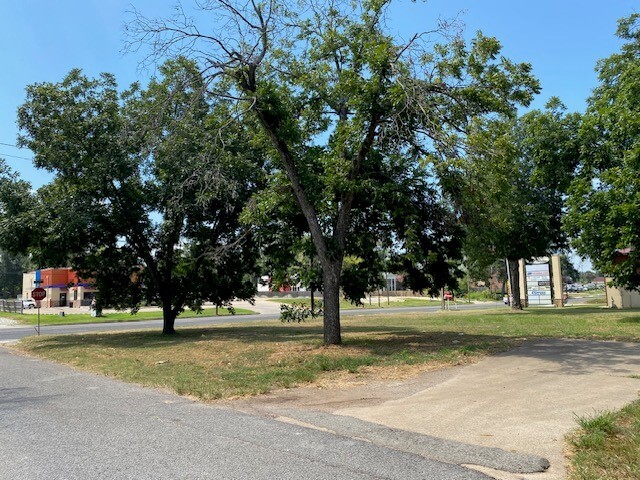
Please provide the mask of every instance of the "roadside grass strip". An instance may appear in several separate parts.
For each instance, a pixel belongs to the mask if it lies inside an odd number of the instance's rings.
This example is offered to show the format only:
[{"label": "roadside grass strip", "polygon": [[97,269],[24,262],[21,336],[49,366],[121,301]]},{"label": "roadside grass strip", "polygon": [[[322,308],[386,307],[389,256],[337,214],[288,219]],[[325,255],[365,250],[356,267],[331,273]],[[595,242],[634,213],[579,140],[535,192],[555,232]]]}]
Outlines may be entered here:
[{"label": "roadside grass strip", "polygon": [[353,326],[344,336],[344,345],[337,347],[322,346],[322,330],[318,322],[292,327],[279,323],[275,325],[258,324],[182,329],[177,336],[162,336],[155,332],[130,332],[103,334],[32,337],[21,341],[17,348],[23,351],[87,370],[154,387],[168,388],[179,394],[209,400],[261,394],[279,388],[287,388],[341,375],[365,375],[375,370],[388,368],[410,374],[417,368],[461,364],[480,356],[506,350],[516,343],[497,337],[461,336],[456,332],[439,332],[426,335],[414,330],[396,326],[376,325]]},{"label": "roadside grass strip", "polygon": [[180,394],[207,400],[262,394],[273,390],[324,381],[341,381],[368,377],[403,378],[423,371],[476,361],[484,356],[502,352],[521,344],[528,339],[556,337],[640,341],[640,312],[585,308],[535,309],[513,313],[501,309],[478,312],[448,311],[428,314],[376,315],[371,313],[342,318],[343,346],[322,346],[322,325],[320,319],[298,324],[283,324],[277,320],[206,327],[182,328],[176,336],[164,336],[156,331],[138,331],[25,338],[14,347],[19,350],[87,370],[154,387],[167,388]]},{"label": "roadside grass strip", "polygon": [[601,412],[589,417],[577,417],[577,422],[580,428],[569,437],[571,456],[570,480],[636,480],[640,478],[640,401],[636,401],[617,412]]},{"label": "roadside grass strip", "polygon": [[[140,311],[134,314],[127,311],[111,313],[106,313],[98,317],[93,317],[89,314],[71,314],[63,316],[55,314],[40,314],[40,321],[42,325],[61,325],[91,323],[104,323],[135,322],[140,321],[162,319],[162,311],[157,310],[155,311]],[[36,313],[25,314],[0,312],[0,316],[14,320],[26,325],[36,325],[38,322],[38,317]],[[216,308],[208,308],[199,313],[191,310],[186,310],[179,315],[177,321],[182,318],[186,318],[216,316]],[[255,312],[247,309],[235,308],[234,314],[239,315],[254,314]],[[233,315],[225,308],[219,308],[217,315],[222,316]]]}]

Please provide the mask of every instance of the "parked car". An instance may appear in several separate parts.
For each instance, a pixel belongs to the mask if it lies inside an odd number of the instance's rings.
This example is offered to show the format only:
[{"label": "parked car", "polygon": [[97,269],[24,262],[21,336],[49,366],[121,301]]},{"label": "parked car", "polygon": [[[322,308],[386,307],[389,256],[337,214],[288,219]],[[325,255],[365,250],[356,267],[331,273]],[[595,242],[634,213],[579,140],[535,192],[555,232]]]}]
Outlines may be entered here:
[{"label": "parked car", "polygon": [[38,306],[37,305],[34,299],[23,299],[22,302],[23,309],[28,309],[35,308]]}]

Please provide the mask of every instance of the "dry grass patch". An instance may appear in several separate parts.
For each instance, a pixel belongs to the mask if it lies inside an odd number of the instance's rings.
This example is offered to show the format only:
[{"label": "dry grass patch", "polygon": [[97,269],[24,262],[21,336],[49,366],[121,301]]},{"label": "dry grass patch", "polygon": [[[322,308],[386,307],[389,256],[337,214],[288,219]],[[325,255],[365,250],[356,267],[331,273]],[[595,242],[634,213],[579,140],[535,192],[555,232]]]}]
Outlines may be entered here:
[{"label": "dry grass patch", "polygon": [[402,378],[428,368],[459,363],[461,359],[490,354],[510,348],[515,342],[492,336],[462,335],[450,332],[423,332],[410,328],[354,320],[352,332],[345,328],[343,346],[324,347],[321,342],[322,334],[319,322],[293,326],[289,325],[257,323],[248,325],[182,329],[180,335],[172,337],[162,336],[155,332],[122,332],[105,334],[27,338],[16,347],[23,351],[48,358],[79,368],[154,387],[167,388],[181,394],[205,400],[261,394],[272,390],[323,381],[344,383],[348,379],[368,377]]},{"label": "dry grass patch", "polygon": [[254,395],[311,383],[342,384],[377,379],[405,378],[432,369],[461,364],[510,349],[527,339],[557,337],[640,341],[640,316],[637,311],[614,311],[590,308],[563,309],[530,309],[516,315],[505,309],[486,311],[451,311],[432,314],[370,315],[343,318],[343,346],[326,348],[322,344],[322,327],[319,320],[293,325],[273,321],[201,328],[183,328],[178,336],[163,336],[155,331],[143,331],[27,338],[15,348],[80,368],[149,386],[165,388],[204,400]]}]

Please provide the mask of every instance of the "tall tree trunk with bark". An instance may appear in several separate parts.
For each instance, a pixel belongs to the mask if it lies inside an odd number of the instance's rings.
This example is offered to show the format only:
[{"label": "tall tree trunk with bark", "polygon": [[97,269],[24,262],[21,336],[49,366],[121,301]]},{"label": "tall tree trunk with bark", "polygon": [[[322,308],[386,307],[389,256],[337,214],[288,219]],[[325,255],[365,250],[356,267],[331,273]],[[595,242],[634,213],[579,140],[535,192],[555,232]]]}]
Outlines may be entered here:
[{"label": "tall tree trunk with bark", "polygon": [[509,277],[511,296],[510,302],[512,310],[522,310],[523,308],[520,297],[519,272],[519,264],[517,259],[507,259],[507,266],[509,270]]},{"label": "tall tree trunk with bark", "polygon": [[339,308],[340,296],[340,276],[342,265],[342,260],[331,260],[322,263],[323,269],[323,300],[324,304],[323,309],[324,345],[334,345],[341,344],[340,312]]},{"label": "tall tree trunk with bark", "polygon": [[172,335],[176,333],[175,328],[176,313],[172,306],[170,302],[163,304],[163,329],[162,333]]},{"label": "tall tree trunk with bark", "polygon": [[165,285],[159,288],[161,289],[160,298],[162,303],[163,317],[163,334],[172,335],[176,334],[175,327],[175,321],[177,317],[177,313],[174,307],[174,298],[171,293],[170,280],[165,279]]}]

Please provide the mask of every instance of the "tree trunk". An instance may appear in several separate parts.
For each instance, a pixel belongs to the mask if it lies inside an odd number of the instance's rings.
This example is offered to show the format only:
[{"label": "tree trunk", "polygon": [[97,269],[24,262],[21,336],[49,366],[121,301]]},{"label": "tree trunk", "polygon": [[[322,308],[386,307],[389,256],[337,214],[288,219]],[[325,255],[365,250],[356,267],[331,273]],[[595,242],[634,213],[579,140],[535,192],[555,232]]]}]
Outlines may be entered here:
[{"label": "tree trunk", "polygon": [[[311,299],[310,297],[311,303],[311,311],[312,317],[314,316],[315,308],[315,301],[314,296],[315,288],[314,281],[310,282],[310,289],[311,289],[310,293]],[[314,259],[312,254],[310,260],[310,269],[312,273],[313,271],[314,263]]]},{"label": "tree trunk", "polygon": [[311,286],[311,293],[310,291],[311,297],[310,296],[311,304],[311,312],[312,316],[314,316],[315,308],[314,292],[314,288],[315,287]]},{"label": "tree trunk", "polygon": [[508,259],[507,261],[508,263],[510,288],[511,292],[511,308],[514,310],[522,310],[523,308],[520,297],[519,272],[519,267],[518,260]]},{"label": "tree trunk", "polygon": [[176,333],[175,328],[175,323],[176,315],[170,303],[163,303],[163,334],[172,335]]},{"label": "tree trunk", "polygon": [[337,345],[341,344],[340,318],[339,304],[340,298],[340,273],[342,265],[341,261],[334,261],[323,264],[323,289],[324,313],[323,317],[324,333],[324,345]]}]

